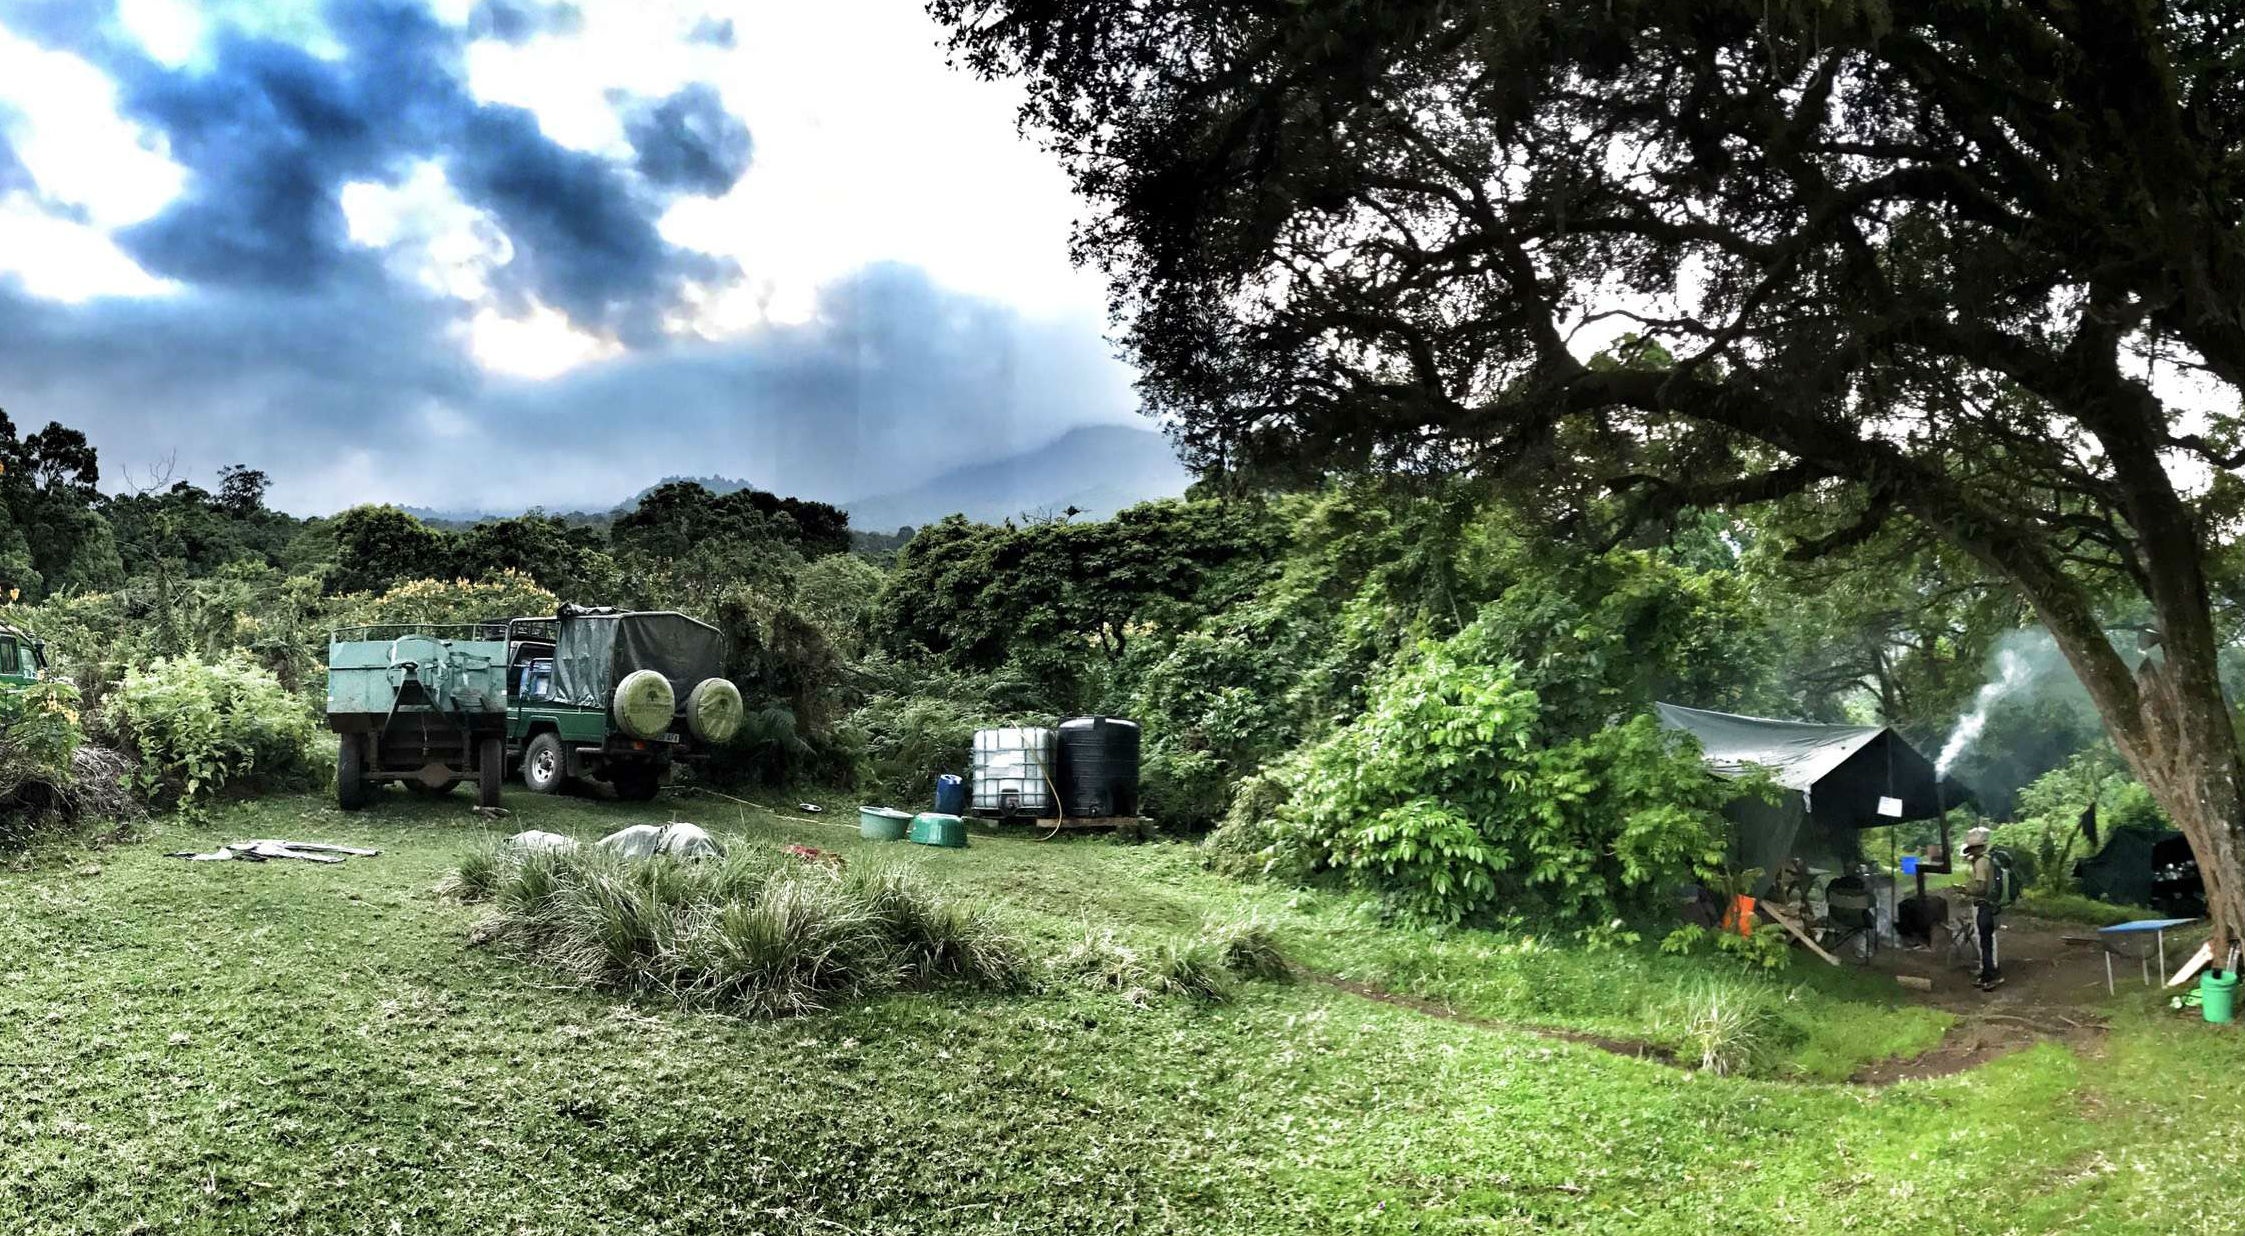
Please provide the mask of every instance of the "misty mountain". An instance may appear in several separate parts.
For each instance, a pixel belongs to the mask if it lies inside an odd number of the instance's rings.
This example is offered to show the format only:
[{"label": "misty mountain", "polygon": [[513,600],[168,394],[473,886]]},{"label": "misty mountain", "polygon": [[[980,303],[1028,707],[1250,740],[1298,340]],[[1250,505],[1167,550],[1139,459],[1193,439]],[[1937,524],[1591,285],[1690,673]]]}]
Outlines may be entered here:
[{"label": "misty mountain", "polygon": [[854,530],[888,532],[905,525],[920,526],[956,512],[982,522],[1077,507],[1081,518],[1100,519],[1142,500],[1180,496],[1192,479],[1163,434],[1129,425],[1100,425],[1074,429],[1042,447],[946,470],[925,481],[843,503]]},{"label": "misty mountain", "polygon": [[[1079,518],[1100,519],[1139,501],[1181,495],[1191,479],[1162,433],[1129,425],[1101,425],[1074,429],[1044,446],[942,471],[926,481],[841,503],[854,530],[887,533],[907,525],[916,527],[955,512],[986,523],[1033,513],[1079,508]],[[633,507],[659,484],[693,482],[719,495],[764,485],[725,476],[668,475],[618,503],[611,512],[552,512],[571,522],[597,522]],[[428,523],[455,527],[524,513],[521,509],[437,509],[405,505],[403,509]]]}]

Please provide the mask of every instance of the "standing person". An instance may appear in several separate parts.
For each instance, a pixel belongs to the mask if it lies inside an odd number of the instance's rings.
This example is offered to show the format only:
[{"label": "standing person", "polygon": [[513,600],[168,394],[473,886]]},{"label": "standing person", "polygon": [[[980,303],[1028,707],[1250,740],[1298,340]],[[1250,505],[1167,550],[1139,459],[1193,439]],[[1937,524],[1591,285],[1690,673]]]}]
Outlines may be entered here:
[{"label": "standing person", "polygon": [[2003,981],[1997,966],[1996,937],[2000,893],[1994,861],[1990,854],[1991,831],[1985,827],[1975,827],[1967,832],[1964,840],[1963,855],[1968,864],[1968,876],[1963,891],[1974,907],[1980,963],[1975,985],[1982,991],[1991,991]]}]

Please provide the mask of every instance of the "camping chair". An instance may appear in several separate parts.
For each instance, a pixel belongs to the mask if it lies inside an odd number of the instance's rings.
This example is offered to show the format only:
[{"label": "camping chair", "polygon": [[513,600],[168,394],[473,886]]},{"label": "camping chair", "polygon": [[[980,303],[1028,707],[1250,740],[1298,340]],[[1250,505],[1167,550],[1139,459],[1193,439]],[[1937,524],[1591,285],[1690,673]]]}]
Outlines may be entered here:
[{"label": "camping chair", "polygon": [[1980,963],[1976,906],[1968,897],[1952,895],[1946,898],[1948,913],[1940,934],[1944,964],[1953,967],[1963,962],[1963,968],[1977,971]]},{"label": "camping chair", "polygon": [[1858,875],[1844,875],[1832,878],[1825,886],[1826,924],[1839,934],[1830,949],[1837,955],[1853,940],[1862,939],[1861,957],[1867,963],[1876,952],[1878,933],[1877,901],[1868,882]]}]

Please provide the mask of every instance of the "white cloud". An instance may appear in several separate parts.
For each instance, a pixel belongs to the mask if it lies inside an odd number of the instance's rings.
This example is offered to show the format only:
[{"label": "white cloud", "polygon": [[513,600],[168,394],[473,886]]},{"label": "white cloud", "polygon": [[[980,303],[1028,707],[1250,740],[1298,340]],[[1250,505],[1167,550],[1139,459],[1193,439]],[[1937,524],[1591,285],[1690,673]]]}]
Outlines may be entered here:
[{"label": "white cloud", "polygon": [[0,196],[0,275],[14,276],[30,295],[46,300],[75,305],[98,297],[147,297],[177,291],[177,285],[149,274],[124,253],[100,230],[48,213],[26,193]]},{"label": "white cloud", "polygon": [[475,304],[488,300],[490,272],[512,259],[512,247],[496,220],[460,199],[437,162],[423,161],[395,186],[363,181],[345,185],[339,195],[351,238],[357,244],[384,250],[392,272],[438,294]]},{"label": "white cloud", "polygon": [[0,27],[0,99],[19,116],[6,132],[15,152],[49,199],[83,208],[92,224],[113,229],[150,218],[178,195],[184,182],[185,171],[171,161],[156,138],[118,115],[114,86],[102,72],[80,57],[44,49]]},{"label": "white cloud", "polygon": [[117,0],[116,18],[153,58],[171,67],[179,67],[189,62],[200,48],[204,35],[202,15],[186,0]]},{"label": "white cloud", "polygon": [[702,4],[665,2],[642,5],[586,3],[582,31],[512,46],[489,40],[470,49],[470,84],[480,98],[532,109],[549,137],[580,149],[629,156],[614,104],[617,91],[655,97],[697,80],[710,82],[753,133],[756,159],[740,184],[723,199],[682,198],[663,219],[663,235],[676,245],[736,257],[748,275],[740,286],[706,304],[694,328],[718,336],[765,320],[800,321],[811,312],[820,285],[874,262],[897,261],[922,267],[948,287],[1003,300],[1033,314],[1101,312],[1104,288],[1096,275],[1074,269],[1067,259],[1068,232],[1079,205],[1054,161],[1013,129],[1018,87],[979,80],[946,64],[937,26],[914,6],[889,0],[765,0],[726,8],[738,32],[733,50],[686,43],[683,36],[708,10]]},{"label": "white cloud", "polygon": [[470,352],[487,372],[536,379],[552,378],[592,362],[620,354],[620,346],[575,329],[564,314],[542,305],[536,305],[524,316],[510,319],[495,308],[485,308],[474,315],[466,329]]}]

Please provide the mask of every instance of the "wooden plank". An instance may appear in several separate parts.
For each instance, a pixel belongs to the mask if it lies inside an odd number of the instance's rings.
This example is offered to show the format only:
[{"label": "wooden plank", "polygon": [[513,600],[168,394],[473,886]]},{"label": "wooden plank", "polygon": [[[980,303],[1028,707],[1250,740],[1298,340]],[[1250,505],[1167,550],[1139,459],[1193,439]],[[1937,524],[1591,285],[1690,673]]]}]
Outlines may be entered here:
[{"label": "wooden plank", "polygon": [[1772,919],[1791,934],[1811,951],[1831,965],[1837,967],[1842,964],[1838,958],[1823,948],[1799,925],[1767,902],[1759,902],[1756,908],[1758,912]]},{"label": "wooden plank", "polygon": [[2167,982],[2165,986],[2171,988],[2181,986],[2194,977],[2212,963],[2211,941],[2208,941],[2190,956]]}]

